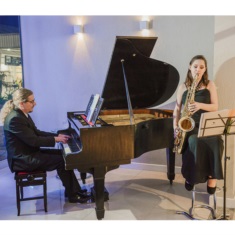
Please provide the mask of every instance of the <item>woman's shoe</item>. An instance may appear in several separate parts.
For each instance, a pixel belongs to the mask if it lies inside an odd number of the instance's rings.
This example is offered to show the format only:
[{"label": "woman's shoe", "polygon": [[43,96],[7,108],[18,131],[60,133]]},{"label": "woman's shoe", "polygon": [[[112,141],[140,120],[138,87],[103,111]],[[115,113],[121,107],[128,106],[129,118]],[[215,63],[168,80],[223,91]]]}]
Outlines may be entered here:
[{"label": "woman's shoe", "polygon": [[[215,179],[214,179],[210,176],[209,175],[207,183],[207,190],[208,194],[214,194],[216,190],[216,183]],[[209,185],[214,185],[214,187],[212,187],[208,186]]]},{"label": "woman's shoe", "polygon": [[207,192],[210,194],[214,194],[216,190],[216,185],[215,187],[211,187],[207,186]]},{"label": "woman's shoe", "polygon": [[193,190],[194,186],[195,185],[192,185],[186,181],[185,182],[185,186],[186,190],[191,191]]}]

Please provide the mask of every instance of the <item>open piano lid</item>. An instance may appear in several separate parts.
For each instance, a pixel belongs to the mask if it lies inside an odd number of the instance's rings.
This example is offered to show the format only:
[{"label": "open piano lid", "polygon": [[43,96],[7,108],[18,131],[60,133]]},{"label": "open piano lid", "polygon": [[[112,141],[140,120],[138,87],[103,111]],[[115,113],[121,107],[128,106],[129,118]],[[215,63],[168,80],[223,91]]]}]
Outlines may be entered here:
[{"label": "open piano lid", "polygon": [[108,73],[102,94],[104,101],[102,109],[126,109],[128,108],[121,60],[124,59],[124,67],[129,90],[132,107],[133,109],[142,108],[153,107],[161,104],[168,100],[174,93],[179,83],[179,73],[172,65],[150,58],[151,53],[157,40],[157,37],[133,37],[117,36]]}]

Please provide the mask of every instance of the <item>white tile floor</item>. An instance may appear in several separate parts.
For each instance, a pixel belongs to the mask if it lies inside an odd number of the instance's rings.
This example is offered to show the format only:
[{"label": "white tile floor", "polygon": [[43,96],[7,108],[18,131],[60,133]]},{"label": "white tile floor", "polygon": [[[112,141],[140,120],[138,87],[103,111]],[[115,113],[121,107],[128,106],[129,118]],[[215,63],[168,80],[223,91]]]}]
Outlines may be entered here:
[{"label": "white tile floor", "polygon": [[[95,222],[95,226],[104,225],[105,221],[121,222],[125,224],[125,220],[130,222],[139,221],[134,227],[138,227],[143,221],[154,222],[154,227],[159,225],[159,221],[161,221],[161,226],[167,226],[164,222],[169,221],[190,221],[186,216],[177,214],[176,211],[188,211],[191,206],[191,192],[186,191],[184,187],[184,180],[180,174],[177,174],[172,186],[170,185],[165,172],[158,172],[133,169],[127,167],[121,167],[106,174],[106,187],[109,192],[110,201],[105,202],[105,218],[101,221],[97,221],[95,211],[95,203],[81,204],[74,204],[68,203],[64,196],[64,190],[60,181],[56,177],[56,171],[47,173],[47,178],[48,212],[44,213],[43,200],[38,200],[21,202],[21,215],[17,216],[14,176],[6,166],[0,170],[0,222],[19,221],[44,221],[57,222],[54,228],[63,225],[57,221],[73,221],[78,228],[83,220],[83,225],[91,230],[93,226],[91,226],[91,221]],[[196,210],[195,214],[198,218],[203,220],[210,219],[210,214],[208,210],[204,209]],[[24,192],[31,195],[40,194],[42,189],[40,185],[36,187],[30,187]],[[196,200],[201,204],[206,204],[210,201],[208,195],[199,195]],[[81,185],[89,190],[93,185],[93,180],[90,176],[84,185],[79,181]],[[230,210],[230,220],[234,220],[233,210]],[[199,189],[205,189],[207,185],[201,184]],[[218,217],[222,212],[222,208],[218,208]],[[75,172],[79,178],[79,174],[76,170]],[[118,226],[115,231],[122,228]],[[89,226],[85,223],[89,221]],[[172,228],[168,227],[168,231]]]}]

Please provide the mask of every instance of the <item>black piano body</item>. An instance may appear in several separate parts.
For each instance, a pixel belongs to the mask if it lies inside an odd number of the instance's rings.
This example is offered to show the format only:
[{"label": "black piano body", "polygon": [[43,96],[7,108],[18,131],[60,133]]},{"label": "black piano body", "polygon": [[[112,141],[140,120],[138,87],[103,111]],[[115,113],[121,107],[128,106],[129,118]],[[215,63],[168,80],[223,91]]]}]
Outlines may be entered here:
[{"label": "black piano body", "polygon": [[[81,172],[88,172],[93,175],[94,183],[96,209],[96,213],[98,220],[104,218],[104,200],[105,174],[109,171],[118,167],[123,164],[127,164],[131,163],[131,159],[139,157],[146,152],[158,149],[166,148],[167,164],[167,174],[171,184],[174,180],[175,174],[174,170],[175,166],[175,155],[172,150],[174,141],[173,136],[173,129],[172,110],[165,110],[150,108],[161,104],[170,98],[178,87],[179,77],[178,71],[172,65],[149,58],[157,38],[153,37],[117,37],[108,73],[102,94],[102,98],[104,98],[103,106],[95,125],[91,125],[83,119],[85,111],[68,112],[69,129],[65,131],[72,134],[75,147],[73,150],[67,151],[67,147],[63,146],[64,152],[65,165],[66,169],[77,169]],[[127,103],[127,97],[126,88],[124,83],[123,76],[126,76],[131,103],[134,119],[134,123],[130,123],[130,109]],[[124,61],[124,65],[125,75],[123,75],[121,60]]]}]

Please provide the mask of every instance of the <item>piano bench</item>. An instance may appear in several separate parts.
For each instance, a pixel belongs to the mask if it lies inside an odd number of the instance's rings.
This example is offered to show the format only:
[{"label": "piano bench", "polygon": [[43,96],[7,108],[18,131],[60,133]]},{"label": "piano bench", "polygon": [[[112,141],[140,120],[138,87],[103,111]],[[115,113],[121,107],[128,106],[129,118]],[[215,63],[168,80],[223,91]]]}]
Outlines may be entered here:
[{"label": "piano bench", "polygon": [[[23,201],[31,200],[44,199],[44,209],[46,213],[47,211],[47,186],[46,179],[47,175],[46,172],[42,171],[28,172],[21,171],[19,172],[15,172],[16,188],[16,195],[17,209],[18,213],[17,214],[19,217],[20,213],[20,202]],[[30,186],[43,186],[43,195],[39,196],[36,196],[24,197],[24,187],[28,187]]]}]

